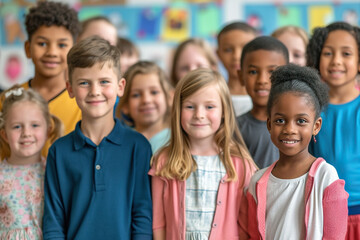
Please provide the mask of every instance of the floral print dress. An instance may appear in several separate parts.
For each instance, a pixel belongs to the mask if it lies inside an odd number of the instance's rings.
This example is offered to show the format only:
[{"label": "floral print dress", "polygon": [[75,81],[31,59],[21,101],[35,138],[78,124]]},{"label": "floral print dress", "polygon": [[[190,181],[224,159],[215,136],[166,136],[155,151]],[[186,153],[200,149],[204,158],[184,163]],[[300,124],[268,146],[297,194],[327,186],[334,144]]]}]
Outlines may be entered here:
[{"label": "floral print dress", "polygon": [[0,164],[0,239],[15,239],[20,240],[25,239],[29,239],[33,240],[42,239],[42,230],[41,232],[44,201],[43,189],[45,169],[45,161],[29,165],[10,165],[5,159]]}]

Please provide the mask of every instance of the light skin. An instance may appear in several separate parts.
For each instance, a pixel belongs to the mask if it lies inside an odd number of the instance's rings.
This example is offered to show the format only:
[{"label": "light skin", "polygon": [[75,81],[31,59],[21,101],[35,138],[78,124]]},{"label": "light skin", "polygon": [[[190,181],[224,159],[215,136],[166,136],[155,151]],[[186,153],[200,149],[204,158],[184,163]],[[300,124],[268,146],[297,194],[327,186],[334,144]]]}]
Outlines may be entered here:
[{"label": "light skin", "polygon": [[336,30],[329,33],[322,50],[320,58],[320,63],[319,68],[321,77],[326,82],[330,89],[329,93],[330,99],[330,103],[335,104],[343,104],[351,101],[359,96],[359,92],[356,88],[356,78],[357,74],[360,70],[359,54],[359,49],[355,39],[349,32],[342,30]]},{"label": "light skin", "polygon": [[204,53],[199,47],[193,44],[188,44],[183,50],[178,59],[177,65],[176,68],[176,75],[178,79],[179,80],[184,77],[187,73],[193,70],[200,68],[211,68],[211,65]]},{"label": "light skin", "polygon": [[7,160],[8,163],[14,165],[22,165],[33,164],[41,161],[41,151],[47,139],[49,132],[49,128],[46,122],[46,120],[40,106],[33,102],[27,101],[21,101],[13,104],[8,113],[4,128],[0,132],[3,139],[9,144],[11,152],[10,156]]},{"label": "light skin", "polygon": [[313,106],[308,97],[303,94],[288,92],[280,95],[275,101],[271,109],[270,115],[267,121],[267,126],[271,136],[271,139],[274,144],[279,150],[280,156],[278,161],[272,172],[273,176],[283,179],[291,179],[299,177],[308,172],[315,159],[308,151],[308,146],[312,137],[313,136],[317,135],[321,128],[322,121],[321,117],[316,118],[316,114]]},{"label": "light skin", "polygon": [[277,39],[281,41],[287,48],[289,52],[289,57],[290,63],[292,63],[296,64],[300,66],[305,66],[306,64],[306,55],[305,57],[306,51],[306,47],[305,43],[302,38],[298,35],[294,33],[290,32],[284,32],[284,33],[277,37]]},{"label": "light skin", "polygon": [[222,34],[219,39],[218,48],[216,52],[219,58],[223,64],[228,73],[228,84],[231,95],[246,95],[247,93],[245,87],[240,84],[238,80],[237,72],[240,68],[240,62],[242,50],[245,45],[256,37],[255,34],[246,32],[239,30],[232,30]]},{"label": "light skin", "polygon": [[112,63],[107,62],[105,63],[95,63],[92,67],[84,68],[75,68],[71,77],[71,83],[67,82],[67,89],[71,98],[75,98],[78,105],[82,112],[81,131],[97,145],[101,142],[101,140],[111,132],[115,124],[113,114],[113,110],[117,96],[122,97],[125,85],[125,79],[122,78],[119,80],[117,75],[113,68]]},{"label": "light skin", "polygon": [[121,54],[120,59],[121,73],[125,74],[124,73],[128,70],[127,69],[138,61],[139,61],[139,56],[135,54]]},{"label": "light skin", "polygon": [[214,84],[207,86],[200,89],[192,95],[183,100],[181,111],[181,125],[183,130],[185,131],[189,138],[191,147],[191,154],[196,155],[209,156],[218,154],[219,150],[214,139],[215,134],[218,130],[221,124],[223,113],[222,104],[218,89]]},{"label": "light skin", "polygon": [[156,73],[151,73],[147,74],[138,74],[133,78],[129,97],[127,106],[123,109],[124,113],[129,114],[135,123],[135,129],[149,139],[162,130],[166,127],[164,121],[167,108],[167,102],[165,94],[161,86],[159,78]]},{"label": "light skin", "polygon": [[71,34],[64,26],[41,26],[32,36],[30,40],[25,42],[25,52],[27,57],[33,61],[35,68],[35,75],[31,82],[32,88],[39,92],[44,99],[48,101],[56,96],[65,89],[66,85],[65,77],[67,66],[67,54],[73,45],[73,39]]},{"label": "light skin", "polygon": [[267,121],[267,104],[269,96],[271,86],[271,82],[270,77],[273,71],[279,66],[285,65],[287,62],[285,58],[281,53],[274,51],[260,50],[256,50],[245,55],[245,57],[242,68],[239,72],[239,80],[242,85],[245,86],[248,93],[251,98],[253,103],[253,107],[251,111],[252,116],[261,121]]},{"label": "light skin", "polygon": [[94,36],[95,35],[100,37],[108,41],[111,45],[116,46],[117,40],[117,29],[111,24],[103,20],[97,20],[99,21],[94,21],[89,23],[85,31],[78,37],[77,41],[80,41],[88,37]]}]

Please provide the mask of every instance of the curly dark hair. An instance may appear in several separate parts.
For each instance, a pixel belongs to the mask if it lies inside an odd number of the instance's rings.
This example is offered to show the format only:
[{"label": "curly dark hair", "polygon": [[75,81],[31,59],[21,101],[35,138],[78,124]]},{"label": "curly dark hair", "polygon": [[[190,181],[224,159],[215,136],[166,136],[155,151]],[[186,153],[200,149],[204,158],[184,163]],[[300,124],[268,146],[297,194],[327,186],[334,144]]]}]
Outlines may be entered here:
[{"label": "curly dark hair", "polygon": [[315,68],[319,71],[320,59],[322,49],[325,42],[330,32],[337,30],[341,30],[349,32],[355,39],[358,45],[358,50],[359,58],[360,60],[360,28],[349,24],[345,22],[335,22],[325,27],[319,27],[314,29],[313,34],[309,41],[306,51],[307,61],[307,66]]},{"label": "curly dark hair", "polygon": [[328,88],[326,84],[321,80],[319,74],[315,69],[308,67],[303,67],[293,64],[289,64],[287,65],[281,66],[275,69],[270,78],[272,85],[269,97],[267,106],[267,110],[268,116],[270,116],[271,110],[275,102],[276,102],[280,95],[288,92],[292,92],[306,97],[309,104],[313,105],[316,114],[316,118],[318,118],[324,106],[327,105],[329,97],[328,94]]},{"label": "curly dark hair", "polygon": [[42,26],[62,26],[66,28],[71,34],[73,38],[74,42],[79,33],[80,29],[80,25],[76,11],[65,4],[58,2],[45,1],[37,2],[37,5],[31,8],[25,18],[25,24],[29,42],[33,34]]}]

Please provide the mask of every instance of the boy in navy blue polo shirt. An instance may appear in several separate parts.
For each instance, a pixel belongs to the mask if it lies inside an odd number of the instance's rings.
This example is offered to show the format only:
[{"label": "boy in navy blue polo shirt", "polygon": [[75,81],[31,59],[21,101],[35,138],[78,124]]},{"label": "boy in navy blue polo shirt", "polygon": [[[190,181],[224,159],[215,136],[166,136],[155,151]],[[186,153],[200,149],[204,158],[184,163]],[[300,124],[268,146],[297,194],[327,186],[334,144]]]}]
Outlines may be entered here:
[{"label": "boy in navy blue polo shirt", "polygon": [[44,239],[152,239],[152,207],[150,187],[150,180],[148,176],[151,154],[150,145],[142,135],[123,126],[118,120],[113,118],[113,110],[117,95],[122,96],[125,85],[125,79],[121,78],[119,62],[120,53],[118,49],[99,37],[90,37],[76,44],[70,51],[67,57],[69,72],[69,81],[66,86],[71,98],[75,97],[77,103],[82,112],[82,120],[77,123],[75,131],[61,138],[53,144],[49,151],[47,162],[45,181],[45,205],[43,223],[43,229]]}]

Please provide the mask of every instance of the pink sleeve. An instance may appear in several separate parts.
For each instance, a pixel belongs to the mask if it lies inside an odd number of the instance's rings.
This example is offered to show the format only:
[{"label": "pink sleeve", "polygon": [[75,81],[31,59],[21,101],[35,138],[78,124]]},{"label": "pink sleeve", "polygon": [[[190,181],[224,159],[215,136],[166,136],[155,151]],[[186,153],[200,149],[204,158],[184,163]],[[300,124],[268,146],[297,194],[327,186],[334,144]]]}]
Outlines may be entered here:
[{"label": "pink sleeve", "polygon": [[250,239],[260,239],[260,236],[258,228],[257,219],[257,205],[254,198],[253,197],[248,191],[246,194],[247,203],[248,207],[247,222],[247,231],[250,236]]},{"label": "pink sleeve", "polygon": [[323,238],[324,240],[333,239],[345,239],[346,234],[347,230],[348,208],[347,201],[349,194],[345,191],[344,187],[345,181],[339,179],[334,182],[327,187],[324,191],[323,200],[323,213],[324,221]]},{"label": "pink sleeve", "polygon": [[165,228],[165,214],[164,209],[163,192],[165,183],[164,182],[160,177],[156,176],[152,176],[152,191],[153,211],[153,231],[154,231]]},{"label": "pink sleeve", "polygon": [[239,230],[238,228],[239,235],[239,239],[249,239],[247,232],[247,214],[248,210],[246,198],[244,193],[243,193],[240,200],[239,215],[239,220],[238,218],[239,224]]}]

